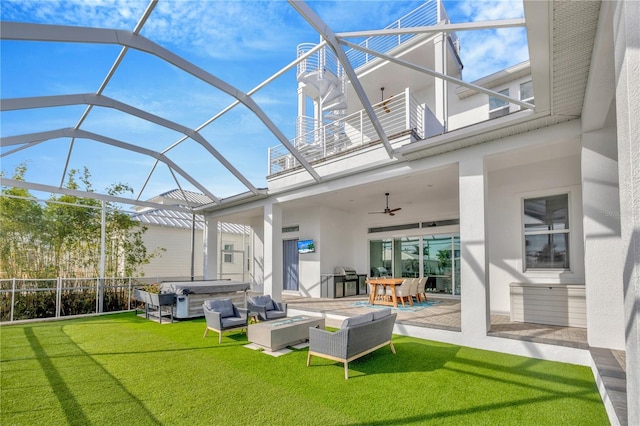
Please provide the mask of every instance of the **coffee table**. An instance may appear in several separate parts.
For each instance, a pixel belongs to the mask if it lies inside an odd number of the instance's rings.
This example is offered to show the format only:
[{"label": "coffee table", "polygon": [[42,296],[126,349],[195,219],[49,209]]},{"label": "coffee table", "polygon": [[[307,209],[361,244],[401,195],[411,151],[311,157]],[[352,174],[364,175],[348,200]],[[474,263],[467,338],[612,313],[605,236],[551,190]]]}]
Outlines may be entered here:
[{"label": "coffee table", "polygon": [[254,324],[249,324],[248,329],[248,340],[271,351],[275,351],[297,343],[303,342],[309,339],[309,327],[325,329],[325,319],[319,317],[296,316],[270,321],[265,321]]}]

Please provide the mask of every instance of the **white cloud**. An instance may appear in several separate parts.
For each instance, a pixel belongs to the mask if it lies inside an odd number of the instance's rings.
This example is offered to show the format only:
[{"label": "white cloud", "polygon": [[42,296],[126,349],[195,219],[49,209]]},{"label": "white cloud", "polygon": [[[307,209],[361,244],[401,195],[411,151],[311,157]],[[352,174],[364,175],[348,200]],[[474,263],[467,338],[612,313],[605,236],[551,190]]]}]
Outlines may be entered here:
[{"label": "white cloud", "polygon": [[[508,29],[485,30],[457,32],[461,46],[460,56],[464,65],[463,76],[464,81],[472,81],[524,61],[529,58],[526,30],[522,28],[510,28]],[[522,0],[469,0],[467,1],[446,1],[445,6],[452,22],[482,21],[518,18],[524,16]]]}]

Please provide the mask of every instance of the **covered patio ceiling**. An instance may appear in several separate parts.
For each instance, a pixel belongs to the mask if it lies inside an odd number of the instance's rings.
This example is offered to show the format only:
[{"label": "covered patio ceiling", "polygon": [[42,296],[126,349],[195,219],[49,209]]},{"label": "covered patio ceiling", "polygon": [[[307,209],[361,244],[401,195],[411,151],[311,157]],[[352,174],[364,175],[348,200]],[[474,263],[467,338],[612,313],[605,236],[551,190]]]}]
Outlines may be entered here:
[{"label": "covered patio ceiling", "polygon": [[[330,4],[290,1],[286,12],[279,1],[273,5],[250,2],[223,3],[226,8],[266,8],[266,12],[287,14],[292,28],[301,28],[296,34],[277,34],[277,27],[264,43],[273,43],[262,51],[270,60],[260,57],[254,58],[252,68],[226,68],[219,62],[203,59],[197,49],[212,50],[212,45],[225,43],[232,56],[243,57],[243,40],[227,40],[223,33],[224,25],[234,25],[233,19],[220,15],[220,35],[207,40],[192,40],[190,49],[177,48],[157,35],[159,27],[166,26],[166,32],[189,32],[188,25],[206,25],[195,16],[182,16],[183,21],[166,23],[166,8],[177,7],[178,3],[151,0],[139,13],[136,23],[127,30],[117,18],[109,28],[80,22],[72,24],[53,16],[41,24],[39,15],[32,18],[35,22],[3,21],[0,30],[4,51],[17,49],[22,55],[7,57],[12,70],[25,68],[21,79],[33,79],[33,88],[21,90],[3,90],[2,106],[3,124],[1,143],[3,160],[43,155],[45,146],[54,152],[49,162],[30,164],[31,168],[49,173],[38,173],[39,179],[13,180],[6,169],[1,184],[45,193],[63,193],[102,199],[122,204],[154,206],[143,200],[174,188],[204,193],[217,206],[246,193],[246,198],[264,197],[267,193],[263,183],[266,170],[254,164],[266,164],[267,146],[279,143],[284,145],[298,160],[318,184],[321,178],[291,144],[296,105],[295,66],[300,59],[291,61],[296,43],[320,36],[336,51],[366,112],[377,123],[370,100],[343,52],[355,38],[393,34],[393,30],[371,32],[342,30],[349,26],[332,15]],[[70,170],[84,167],[79,158],[100,166],[89,170],[102,184],[133,181],[134,197],[114,197],[95,186],[92,192],[65,189],[65,180]],[[486,28],[524,26],[523,18],[452,25],[450,29],[461,31]],[[47,80],[55,74],[46,68],[48,49],[52,44],[51,54],[66,54],[64,81]],[[171,80],[195,79],[194,92],[173,94]],[[74,76],[90,72],[93,76],[94,88],[74,82]],[[235,76],[239,73],[249,74],[254,88],[239,88]],[[149,98],[150,88],[161,85],[165,95],[160,98]],[[336,206],[345,206],[350,194],[331,196]],[[411,28],[417,33],[429,33],[442,30],[443,26]],[[380,189],[370,195],[372,205],[362,207],[368,210],[378,203]],[[377,134],[393,155],[382,128],[376,125]],[[271,105],[286,103],[291,119]],[[26,115],[31,124],[27,133],[19,123]],[[339,33],[331,28],[330,21],[342,22]],[[205,2],[206,7],[219,7],[223,2]],[[99,64],[87,61],[99,52]],[[163,186],[153,184],[160,175],[164,177]],[[220,143],[230,135],[234,143]],[[40,67],[37,71],[27,70],[28,66]],[[155,35],[156,40],[146,36],[146,32]],[[195,163],[202,167],[193,172]]]}]

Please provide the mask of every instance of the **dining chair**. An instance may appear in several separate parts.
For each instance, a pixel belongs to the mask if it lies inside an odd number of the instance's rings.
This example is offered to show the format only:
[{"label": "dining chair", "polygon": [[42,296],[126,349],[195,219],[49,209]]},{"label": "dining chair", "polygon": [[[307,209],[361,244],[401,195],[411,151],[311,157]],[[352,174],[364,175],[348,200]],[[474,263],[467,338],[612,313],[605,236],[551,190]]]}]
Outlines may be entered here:
[{"label": "dining chair", "polygon": [[396,297],[398,299],[402,302],[403,308],[405,305],[405,298],[409,303],[409,304],[413,305],[411,294],[412,279],[406,278],[400,286],[389,286],[389,289],[387,289],[387,296],[392,298],[393,293],[391,292],[395,291]]},{"label": "dining chair", "polygon": [[419,278],[418,283],[417,294],[418,294],[421,301],[427,301],[426,289],[426,285],[428,278],[429,277],[422,277],[424,278]]},{"label": "dining chair", "polygon": [[412,300],[414,297],[418,303],[420,301],[420,297],[418,293],[418,288],[419,278],[412,278],[411,281],[410,292]]},{"label": "dining chair", "polygon": [[367,281],[369,292],[369,294],[373,294],[374,290],[376,292],[373,296],[373,300],[382,300],[386,297],[385,289],[383,286],[379,285],[374,285]]}]

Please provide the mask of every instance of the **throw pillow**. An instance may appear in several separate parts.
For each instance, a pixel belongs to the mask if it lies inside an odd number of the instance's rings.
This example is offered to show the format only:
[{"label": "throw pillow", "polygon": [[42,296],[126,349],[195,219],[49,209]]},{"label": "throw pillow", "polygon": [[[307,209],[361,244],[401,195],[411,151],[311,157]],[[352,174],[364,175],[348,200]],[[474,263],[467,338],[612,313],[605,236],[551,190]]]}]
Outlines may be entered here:
[{"label": "throw pillow", "polygon": [[276,307],[273,301],[269,295],[265,295],[261,296],[254,296],[252,302],[254,304],[258,306],[263,306],[265,307],[267,311],[276,309]]},{"label": "throw pillow", "polygon": [[391,311],[392,312],[390,308],[386,308],[384,309],[378,310],[373,312],[373,320],[375,320],[383,318],[388,316],[391,315]]},{"label": "throw pillow", "polygon": [[350,327],[357,325],[362,324],[373,321],[373,313],[369,313],[361,315],[345,319],[342,324],[341,328],[345,328]]},{"label": "throw pillow", "polygon": [[234,317],[234,312],[233,305],[231,299],[220,299],[212,301],[210,309],[216,311],[220,313],[221,318]]}]

